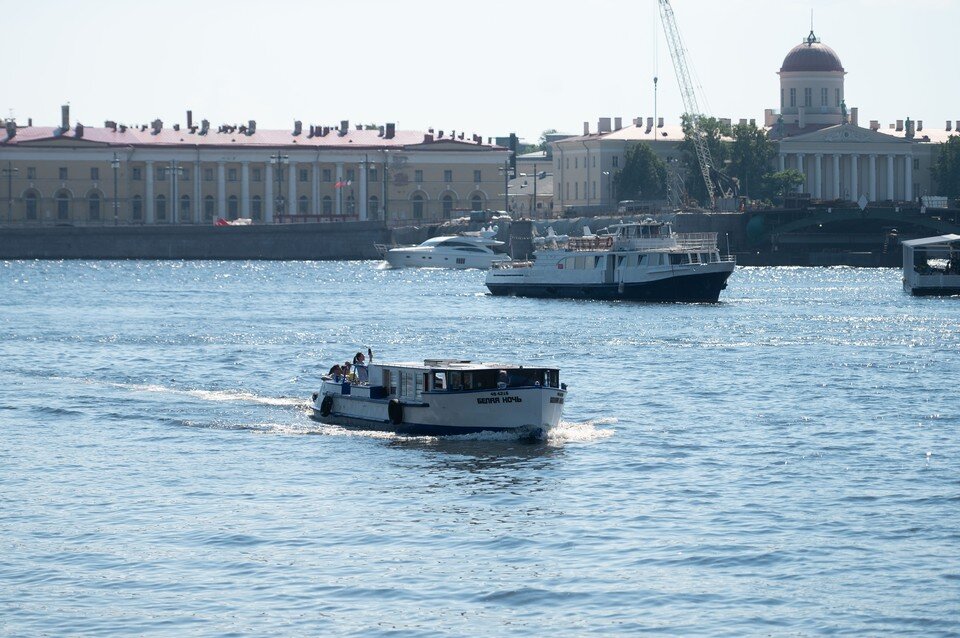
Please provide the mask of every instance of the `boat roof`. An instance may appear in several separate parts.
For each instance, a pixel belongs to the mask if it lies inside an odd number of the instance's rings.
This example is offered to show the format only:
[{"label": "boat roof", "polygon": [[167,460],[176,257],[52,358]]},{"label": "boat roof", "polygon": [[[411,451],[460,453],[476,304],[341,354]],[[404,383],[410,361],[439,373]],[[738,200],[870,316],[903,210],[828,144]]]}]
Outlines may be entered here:
[{"label": "boat roof", "polygon": [[943,235],[903,241],[901,244],[912,247],[949,243],[960,241],[960,235],[956,234],[947,234]]},{"label": "boat roof", "polygon": [[454,236],[439,236],[428,239],[420,244],[422,246],[436,245],[451,240],[464,241],[465,243],[477,245],[504,244],[503,242],[490,238],[478,236],[452,235]]},{"label": "boat roof", "polygon": [[402,362],[385,362],[370,364],[375,366],[405,368],[432,369],[441,368],[446,370],[463,371],[494,370],[513,370],[525,368],[558,370],[558,368],[550,366],[534,366],[512,363],[480,362],[458,359],[426,359],[422,361]]}]

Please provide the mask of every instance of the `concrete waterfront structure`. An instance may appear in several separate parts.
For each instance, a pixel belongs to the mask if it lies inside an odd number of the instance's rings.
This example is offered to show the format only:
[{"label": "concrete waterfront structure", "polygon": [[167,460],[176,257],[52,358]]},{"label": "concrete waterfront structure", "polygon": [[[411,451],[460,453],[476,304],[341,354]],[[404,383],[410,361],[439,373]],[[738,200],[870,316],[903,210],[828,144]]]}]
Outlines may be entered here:
[{"label": "concrete waterfront structure", "polygon": [[373,127],[340,122],[339,126],[305,125],[297,121],[290,130],[263,130],[252,120],[243,125],[224,125],[214,128],[205,120],[196,125],[189,110],[185,126],[165,126],[159,119],[149,125],[127,126],[108,121],[101,128],[70,122],[69,107],[64,106],[59,127],[20,125],[10,120],[0,132],[0,165],[4,170],[0,218],[4,223],[35,225],[210,224],[216,219],[250,218],[256,223],[323,221],[384,221],[390,224],[443,220],[462,210],[479,210],[497,206],[503,198],[503,170],[510,152],[475,135],[452,131],[400,131],[392,124]]},{"label": "concrete waterfront structure", "polygon": [[[762,125],[777,145],[777,158],[771,170],[798,169],[805,177],[799,191],[810,194],[813,199],[859,201],[862,195],[867,202],[912,201],[923,195],[936,195],[938,190],[931,174],[940,143],[959,133],[960,120],[948,121],[943,129],[925,128],[922,120],[899,120],[883,129],[878,121],[871,121],[868,127],[859,126],[859,108],[847,109],[845,101],[845,70],[838,55],[812,32],[787,53],[779,70],[780,86],[780,109],[766,109]],[[555,206],[560,210],[609,209],[617,204],[612,182],[630,146],[646,141],[660,157],[671,164],[680,158],[679,144],[684,139],[680,126],[664,125],[663,118],[640,117],[624,127],[622,118],[600,118],[594,131],[587,122],[581,135],[554,142]],[[740,123],[755,122],[741,118]]]}]

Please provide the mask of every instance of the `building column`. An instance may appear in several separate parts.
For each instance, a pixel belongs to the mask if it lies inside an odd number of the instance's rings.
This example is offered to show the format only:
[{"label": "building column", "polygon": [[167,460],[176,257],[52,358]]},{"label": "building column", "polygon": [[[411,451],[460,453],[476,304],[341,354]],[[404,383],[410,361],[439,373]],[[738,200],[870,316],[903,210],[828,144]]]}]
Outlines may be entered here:
[{"label": "building column", "polygon": [[246,218],[250,218],[250,200],[249,177],[249,162],[244,160],[241,164],[241,217]]},{"label": "building column", "polygon": [[850,181],[851,197],[851,201],[858,201],[860,197],[859,188],[859,168],[858,164],[859,154],[850,154],[851,176],[851,183]]},{"label": "building column", "polygon": [[320,165],[318,161],[316,161],[311,164],[312,171],[311,178],[311,199],[310,210],[312,215],[320,215],[321,210],[320,201]]},{"label": "building column", "polygon": [[[336,198],[336,202],[335,211],[337,216],[341,216],[343,213],[343,187],[335,188]],[[344,166],[343,162],[336,162],[336,182],[339,183],[343,182]]]},{"label": "building column", "polygon": [[894,157],[892,154],[888,154],[886,158],[887,168],[887,199],[891,200],[895,200],[894,191]]},{"label": "building column", "polygon": [[287,202],[285,206],[285,211],[287,215],[291,215],[296,214],[298,210],[297,193],[297,163],[291,158],[288,165],[288,193]]},{"label": "building column", "polygon": [[913,201],[913,156],[908,154],[904,156],[905,164],[904,179],[905,183],[904,190],[904,199],[907,201]]},{"label": "building column", "polygon": [[840,190],[841,186],[840,163],[840,153],[833,153],[833,199],[840,199],[842,195]]},{"label": "building column", "polygon": [[359,162],[359,187],[360,191],[359,214],[358,221],[366,221],[368,218],[368,178],[369,166],[366,160]]},{"label": "building column", "polygon": [[809,192],[808,183],[805,169],[804,164],[804,153],[797,153],[796,156],[797,170],[803,174],[804,180],[802,185],[800,186],[801,190],[800,192]]},{"label": "building column", "polygon": [[225,176],[226,170],[224,161],[217,161],[217,216],[226,220],[227,216]]},{"label": "building column", "polygon": [[779,167],[779,171],[782,172],[785,170],[785,155],[781,153],[778,155]]},{"label": "building column", "polygon": [[817,199],[823,199],[822,180],[822,154],[818,153],[815,156],[815,166],[814,191],[813,196]]},{"label": "building column", "polygon": [[191,221],[199,224],[203,218],[202,183],[201,185],[202,171],[201,163],[198,159],[194,164],[194,198],[195,202]]},{"label": "building column", "polygon": [[265,223],[272,223],[274,219],[274,212],[275,206],[273,188],[273,181],[274,179],[272,162],[268,161],[264,163],[265,169],[264,174],[265,178],[264,191],[264,203],[263,214]]},{"label": "building column", "polygon": [[869,154],[869,194],[868,196],[870,201],[877,201],[877,168],[876,164],[877,156],[876,154]]},{"label": "building column", "polygon": [[177,223],[179,215],[179,201],[178,203],[179,194],[177,189],[179,176],[175,170],[167,170],[176,167],[170,163],[164,168],[167,172],[167,176],[169,180],[169,198],[170,204],[168,208],[168,223],[173,224]]},{"label": "building column", "polygon": [[145,207],[145,224],[155,224],[155,218],[154,181],[153,161],[145,161]]}]

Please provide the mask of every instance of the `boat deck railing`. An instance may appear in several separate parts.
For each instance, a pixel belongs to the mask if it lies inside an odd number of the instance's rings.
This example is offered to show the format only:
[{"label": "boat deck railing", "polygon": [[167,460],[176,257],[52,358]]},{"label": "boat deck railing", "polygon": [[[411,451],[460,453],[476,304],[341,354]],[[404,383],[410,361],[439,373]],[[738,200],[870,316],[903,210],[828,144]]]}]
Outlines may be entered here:
[{"label": "boat deck railing", "polygon": [[703,232],[701,233],[678,233],[674,235],[678,247],[685,250],[699,252],[712,251],[717,249],[717,232]]}]

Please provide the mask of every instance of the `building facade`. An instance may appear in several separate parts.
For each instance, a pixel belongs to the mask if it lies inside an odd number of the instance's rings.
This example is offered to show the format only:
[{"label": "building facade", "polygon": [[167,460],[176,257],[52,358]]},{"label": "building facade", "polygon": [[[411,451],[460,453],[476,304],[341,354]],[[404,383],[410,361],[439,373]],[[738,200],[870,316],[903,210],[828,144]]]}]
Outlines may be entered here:
[{"label": "building facade", "polygon": [[148,126],[129,127],[110,122],[99,128],[70,123],[68,107],[64,107],[60,127],[19,126],[8,120],[0,145],[0,166],[5,204],[0,210],[0,220],[14,224],[206,224],[218,219],[250,218],[256,223],[352,220],[382,220],[392,224],[439,220],[457,215],[456,210],[479,210],[494,206],[502,196],[502,167],[509,157],[507,149],[487,143],[477,136],[453,135],[438,132],[397,131],[392,124],[376,128],[348,125],[303,127],[298,121],[290,131],[260,130],[253,121],[243,126],[222,126],[214,129],[205,121],[195,126],[189,113],[186,126],[165,127],[159,120]]}]

